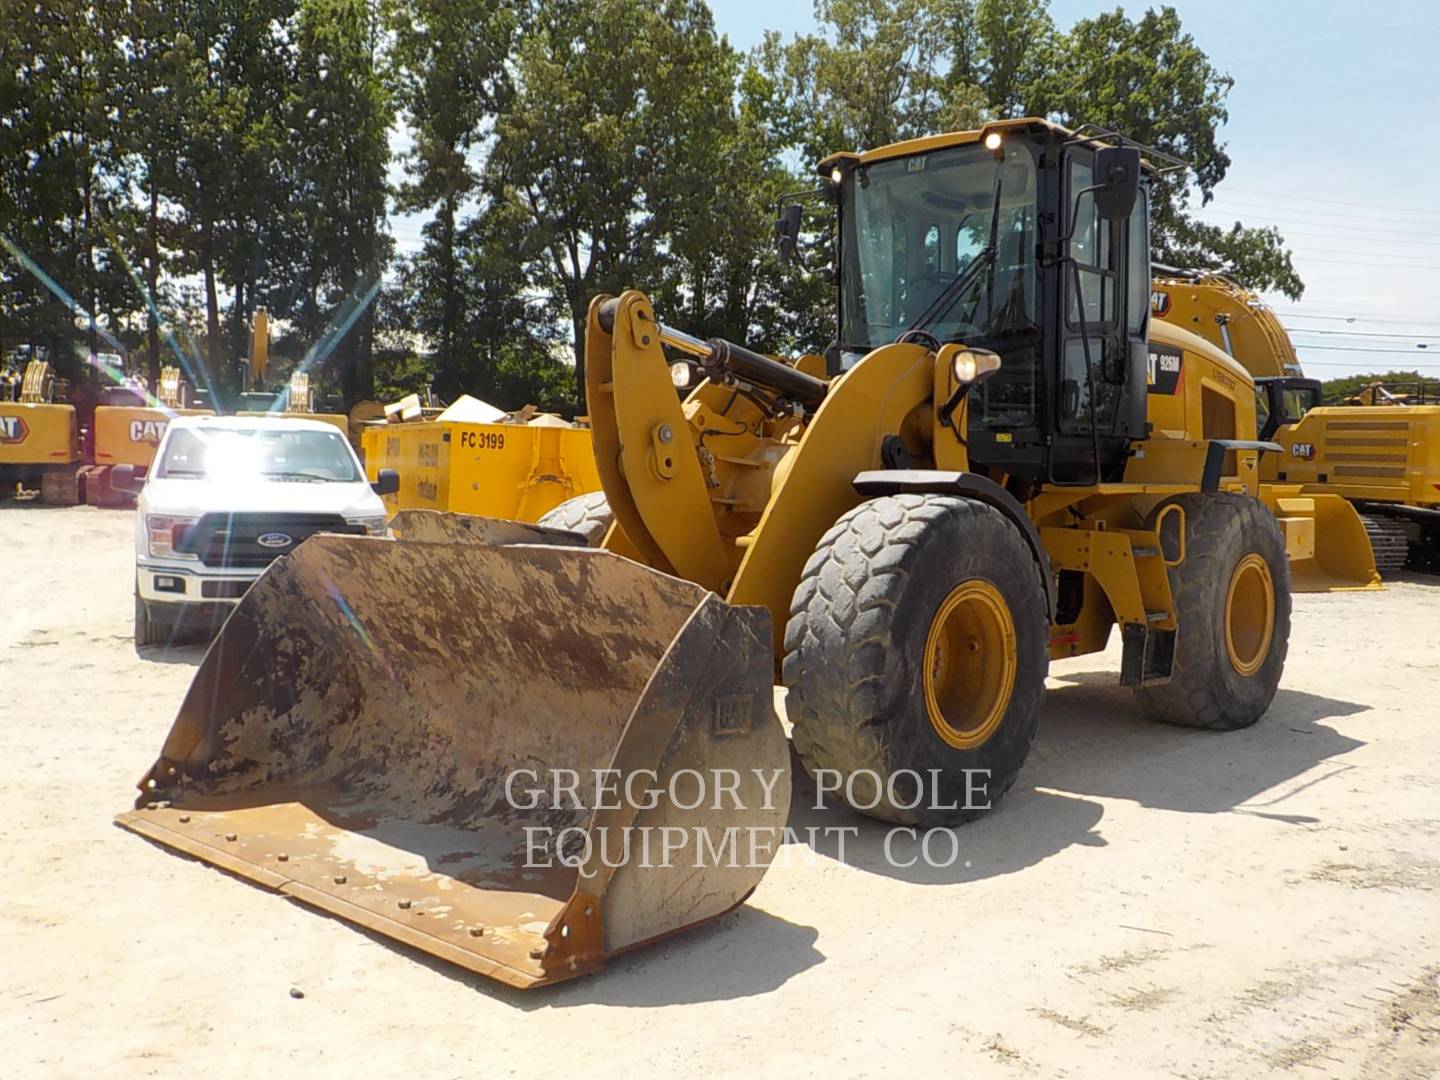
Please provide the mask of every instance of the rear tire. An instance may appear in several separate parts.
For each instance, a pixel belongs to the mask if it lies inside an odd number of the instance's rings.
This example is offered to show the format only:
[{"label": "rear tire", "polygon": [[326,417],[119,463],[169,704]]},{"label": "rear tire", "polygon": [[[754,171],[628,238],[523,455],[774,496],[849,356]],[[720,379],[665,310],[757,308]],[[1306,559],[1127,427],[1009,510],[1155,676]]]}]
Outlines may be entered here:
[{"label": "rear tire", "polygon": [[579,533],[586,537],[587,547],[599,547],[613,519],[605,494],[601,492],[593,492],[564,501],[541,517],[537,523],[541,526]]},{"label": "rear tire", "polygon": [[1171,680],[1135,690],[1138,700],[1151,718],[1181,726],[1230,731],[1254,724],[1268,708],[1278,688],[1288,650],[1291,610],[1288,555],[1280,526],[1262,503],[1247,496],[1226,493],[1181,495],[1158,506],[1151,522],[1165,505],[1179,504],[1185,509],[1185,561],[1168,571],[1178,624]]},{"label": "rear tire", "polygon": [[785,633],[783,671],[795,750],[811,776],[827,769],[826,784],[855,809],[883,820],[928,826],[957,824],[978,817],[1012,786],[1034,739],[1045,694],[1049,623],[1042,583],[1027,543],[999,511],[986,505],[954,496],[907,494],[871,499],[842,516],[817,544],[795,592]]}]

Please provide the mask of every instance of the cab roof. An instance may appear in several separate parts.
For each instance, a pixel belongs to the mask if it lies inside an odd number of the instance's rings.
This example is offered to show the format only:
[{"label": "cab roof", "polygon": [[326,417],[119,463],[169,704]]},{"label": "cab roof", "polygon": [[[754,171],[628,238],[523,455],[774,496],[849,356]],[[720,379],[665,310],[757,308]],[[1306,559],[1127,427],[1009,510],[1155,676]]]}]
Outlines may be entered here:
[{"label": "cab roof", "polygon": [[[1004,135],[1012,133],[1047,133],[1058,139],[1066,140],[1078,138],[1097,148],[1114,143],[1117,137],[1087,124],[1075,131],[1039,117],[1026,117],[989,122],[978,129],[949,132],[900,141],[861,152],[839,152],[829,155],[818,163],[817,170],[823,174],[842,162],[858,165],[866,165],[881,161],[977,143],[992,133]],[[1141,146],[1142,154],[1147,155],[1142,161],[1147,171],[1162,171],[1184,163],[1152,148]],[[1147,157],[1170,159],[1158,168]]]}]

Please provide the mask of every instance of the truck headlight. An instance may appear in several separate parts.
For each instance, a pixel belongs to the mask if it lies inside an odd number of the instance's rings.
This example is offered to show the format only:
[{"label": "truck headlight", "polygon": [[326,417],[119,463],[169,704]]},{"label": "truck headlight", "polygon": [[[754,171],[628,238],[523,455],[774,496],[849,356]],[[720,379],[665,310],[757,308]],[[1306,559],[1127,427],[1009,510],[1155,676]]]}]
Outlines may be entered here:
[{"label": "truck headlight", "polygon": [[197,559],[196,553],[181,552],[176,550],[188,528],[195,525],[197,517],[150,514],[145,517],[148,553],[150,557]]},{"label": "truck headlight", "polygon": [[373,515],[347,516],[345,520],[349,526],[360,526],[364,527],[368,535],[385,535],[387,518],[384,514]]}]

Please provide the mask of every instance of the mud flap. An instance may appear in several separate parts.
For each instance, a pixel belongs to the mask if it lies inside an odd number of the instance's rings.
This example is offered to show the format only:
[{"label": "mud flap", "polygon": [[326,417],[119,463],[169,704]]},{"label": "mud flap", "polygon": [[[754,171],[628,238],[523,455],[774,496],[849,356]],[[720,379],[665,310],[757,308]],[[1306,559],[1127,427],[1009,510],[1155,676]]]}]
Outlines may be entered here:
[{"label": "mud flap", "polygon": [[524,989],[592,971],[617,952],[723,914],[755,889],[780,842],[789,803],[788,747],[773,708],[769,617],[766,609],[730,606],[706,590],[601,550],[527,544],[493,546],[472,538],[438,542],[319,535],[276,563],[252,586],[206,654],[134,810],[116,818],[124,828],[468,969]]},{"label": "mud flap", "polygon": [[1261,485],[1260,495],[1279,523],[1285,538],[1291,573],[1291,591],[1295,593],[1377,589],[1381,587],[1369,538],[1359,514],[1349,502],[1340,496],[1324,494],[1301,494],[1299,488],[1287,489],[1272,485]]}]

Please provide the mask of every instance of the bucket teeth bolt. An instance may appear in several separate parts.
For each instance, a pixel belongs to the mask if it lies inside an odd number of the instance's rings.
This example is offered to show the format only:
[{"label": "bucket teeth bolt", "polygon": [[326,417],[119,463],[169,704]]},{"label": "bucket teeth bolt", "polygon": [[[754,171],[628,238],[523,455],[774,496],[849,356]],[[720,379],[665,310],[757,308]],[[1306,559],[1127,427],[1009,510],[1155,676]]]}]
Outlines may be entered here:
[{"label": "bucket teeth bolt", "polygon": [[398,903],[399,908],[409,910],[412,905],[412,901],[408,899],[401,899]]},{"label": "bucket teeth bolt", "polygon": [[284,862],[288,861],[289,857],[287,853],[279,853],[277,856],[277,860],[280,862]]},{"label": "bucket teeth bolt", "polygon": [[178,816],[178,820],[181,824],[185,824],[189,823],[191,819],[190,815],[186,814],[182,814]]},{"label": "bucket teeth bolt", "polygon": [[233,842],[237,840],[237,834],[232,832],[225,834],[225,840],[228,842]]},{"label": "bucket teeth bolt", "polygon": [[333,878],[335,885],[343,885],[347,883],[347,875],[338,875]]},{"label": "bucket teeth bolt", "polygon": [[468,929],[471,937],[479,937],[483,936],[484,930],[484,926],[473,926]]},{"label": "bucket teeth bolt", "polygon": [[529,951],[529,958],[533,960],[542,960],[545,956],[548,950],[545,948],[534,948]]}]

